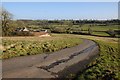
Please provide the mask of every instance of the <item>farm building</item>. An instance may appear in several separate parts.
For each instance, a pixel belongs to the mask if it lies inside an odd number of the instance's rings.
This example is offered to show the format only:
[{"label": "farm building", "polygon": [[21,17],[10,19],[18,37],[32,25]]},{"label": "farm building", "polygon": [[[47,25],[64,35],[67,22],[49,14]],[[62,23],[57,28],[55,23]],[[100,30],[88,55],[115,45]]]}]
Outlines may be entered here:
[{"label": "farm building", "polygon": [[21,32],[24,31],[22,32],[26,31],[29,31],[26,27],[24,28],[16,28],[15,32],[16,31]]},{"label": "farm building", "polygon": [[29,31],[26,27],[22,30],[25,31]]},{"label": "farm building", "polygon": [[14,31],[17,32],[29,32],[33,34],[34,36],[45,37],[50,36],[50,33],[49,35],[48,30],[29,30],[29,29],[25,27],[26,28],[18,28]]}]

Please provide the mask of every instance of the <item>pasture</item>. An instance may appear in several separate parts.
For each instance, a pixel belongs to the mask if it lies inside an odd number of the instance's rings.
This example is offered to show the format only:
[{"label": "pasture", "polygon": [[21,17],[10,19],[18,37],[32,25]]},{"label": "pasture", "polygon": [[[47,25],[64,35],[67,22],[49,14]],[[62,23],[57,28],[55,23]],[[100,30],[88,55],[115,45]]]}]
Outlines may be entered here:
[{"label": "pasture", "polygon": [[52,32],[50,33],[66,33],[70,34],[68,33],[72,34],[76,33],[74,34],[82,34],[80,33],[88,34],[89,35],[89,28],[91,30],[91,34],[90,35],[101,36],[106,37],[111,37],[111,34],[107,33],[110,31],[113,31],[116,37],[119,37],[120,34],[119,34],[114,31],[119,30],[119,25],[107,25],[93,24],[95,25],[91,24],[84,24],[80,26],[81,25],[74,25],[68,26],[70,25],[63,25],[65,24],[62,25],[52,24],[45,27],[39,26],[32,26],[32,28],[41,29],[48,29],[48,30]]}]

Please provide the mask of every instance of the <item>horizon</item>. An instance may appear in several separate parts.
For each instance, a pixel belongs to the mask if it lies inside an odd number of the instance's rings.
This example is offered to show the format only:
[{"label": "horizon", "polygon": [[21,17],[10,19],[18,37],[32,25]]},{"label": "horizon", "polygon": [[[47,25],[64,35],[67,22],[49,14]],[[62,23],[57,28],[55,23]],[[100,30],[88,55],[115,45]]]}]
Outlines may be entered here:
[{"label": "horizon", "polygon": [[57,21],[62,20],[78,20],[85,21],[83,20],[91,21],[89,20],[93,21],[95,20],[96,21],[105,21],[109,20],[107,21],[114,20],[120,20],[118,19],[12,19],[15,20],[46,20],[50,21],[48,20],[52,21],[59,20]]},{"label": "horizon", "polygon": [[14,15],[14,18],[12,19],[17,20],[21,19],[28,20],[105,20],[118,19],[118,3],[116,2],[3,2],[3,6],[6,10]]}]

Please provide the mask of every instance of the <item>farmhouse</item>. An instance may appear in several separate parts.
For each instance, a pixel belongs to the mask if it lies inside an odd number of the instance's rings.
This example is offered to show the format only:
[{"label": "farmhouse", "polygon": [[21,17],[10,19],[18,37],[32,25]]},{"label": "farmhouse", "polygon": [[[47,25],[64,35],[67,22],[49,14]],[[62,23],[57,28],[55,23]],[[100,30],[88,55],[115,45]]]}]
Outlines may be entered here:
[{"label": "farmhouse", "polygon": [[31,30],[25,27],[26,28],[16,28],[15,32],[30,32],[31,33],[35,36],[44,37],[50,36],[50,33],[49,35],[48,30]]},{"label": "farmhouse", "polygon": [[16,30],[14,31],[21,32],[28,32],[29,31],[26,27],[24,28],[16,28]]},{"label": "farmhouse", "polygon": [[29,31],[26,27],[22,30],[25,31]]}]

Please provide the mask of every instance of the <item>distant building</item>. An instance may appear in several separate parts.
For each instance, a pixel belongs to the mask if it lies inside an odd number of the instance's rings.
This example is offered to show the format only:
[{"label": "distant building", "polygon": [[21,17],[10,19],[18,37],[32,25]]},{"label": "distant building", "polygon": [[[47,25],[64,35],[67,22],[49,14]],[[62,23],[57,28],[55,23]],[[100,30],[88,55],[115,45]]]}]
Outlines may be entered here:
[{"label": "distant building", "polygon": [[42,30],[39,32],[43,32],[48,33],[48,30]]},{"label": "distant building", "polygon": [[16,30],[14,31],[20,32],[25,31],[29,31],[26,27],[24,28],[16,28]]},{"label": "distant building", "polygon": [[41,30],[30,30],[25,27],[26,28],[16,28],[15,32],[30,32],[35,36],[43,37],[48,36],[50,36],[50,33],[49,35],[48,30],[43,30],[45,29]]},{"label": "distant building", "polygon": [[22,30],[25,31],[29,31],[26,27]]}]

